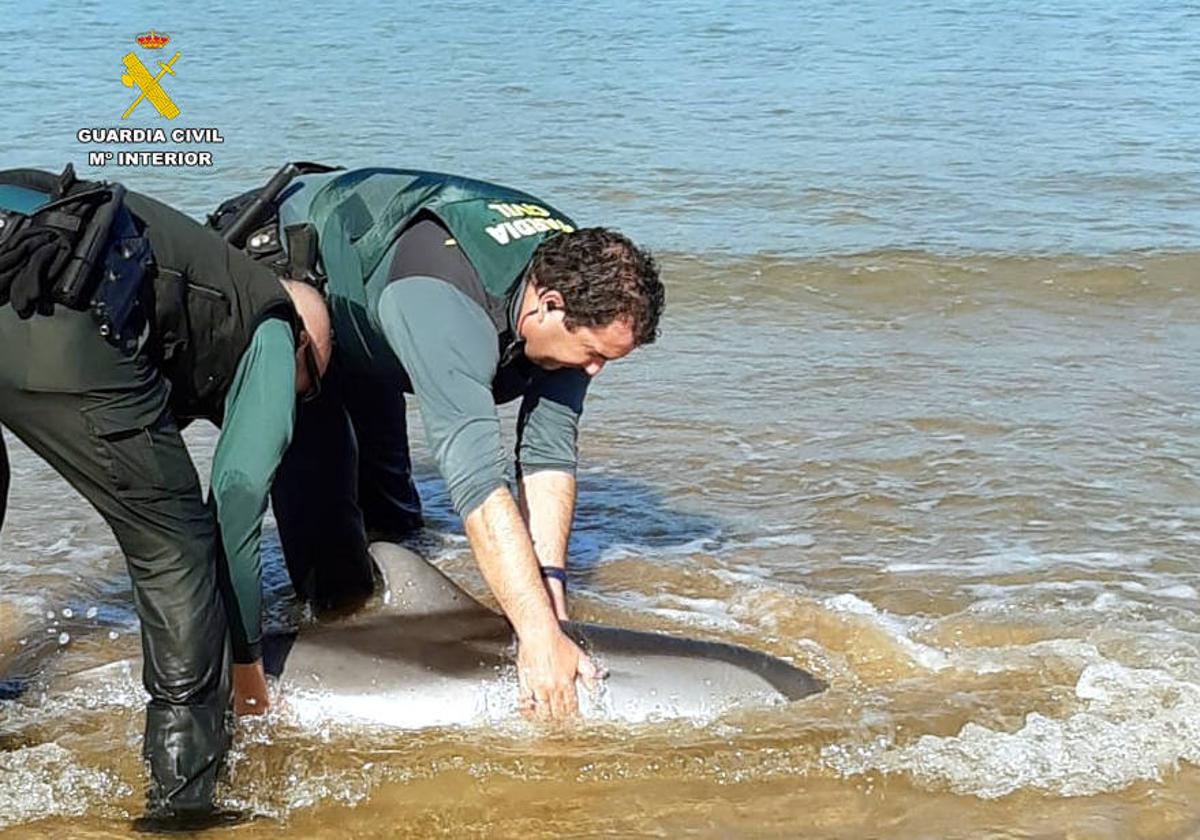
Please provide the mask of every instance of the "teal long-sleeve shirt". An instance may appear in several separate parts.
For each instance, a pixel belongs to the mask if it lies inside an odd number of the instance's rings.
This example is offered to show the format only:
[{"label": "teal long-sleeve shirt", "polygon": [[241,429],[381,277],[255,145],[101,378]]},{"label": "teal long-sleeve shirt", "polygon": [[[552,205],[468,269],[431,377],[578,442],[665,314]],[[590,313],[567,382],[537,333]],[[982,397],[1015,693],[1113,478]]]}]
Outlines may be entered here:
[{"label": "teal long-sleeve shirt", "polygon": [[260,544],[262,524],[274,475],[292,436],[295,406],[294,339],[290,328],[283,320],[269,319],[259,326],[241,359],[226,397],[224,421],[214,454],[211,481],[211,495],[216,507],[228,585],[234,604],[227,601],[234,660],[242,664],[261,658],[262,617]]},{"label": "teal long-sleeve shirt", "polygon": [[[454,508],[464,519],[496,489],[505,485],[506,456],[501,447],[500,425],[491,388],[500,359],[496,332],[481,306],[444,281],[432,277],[410,276],[385,288],[377,308],[383,334],[412,383],[432,453],[448,489]],[[522,476],[545,470],[576,473],[578,426],[589,377],[581,370],[563,369],[539,372],[524,394],[518,420],[517,467]]]}]

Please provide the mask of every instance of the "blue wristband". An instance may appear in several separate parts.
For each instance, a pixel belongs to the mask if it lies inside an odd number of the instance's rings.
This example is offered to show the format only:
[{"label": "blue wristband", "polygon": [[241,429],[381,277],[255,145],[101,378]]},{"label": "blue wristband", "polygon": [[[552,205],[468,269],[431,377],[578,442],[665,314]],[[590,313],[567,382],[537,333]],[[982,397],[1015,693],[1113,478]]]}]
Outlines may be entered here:
[{"label": "blue wristband", "polygon": [[565,569],[547,566],[539,566],[540,573],[543,578],[551,578],[559,581],[563,585],[564,589],[567,587],[567,575]]}]

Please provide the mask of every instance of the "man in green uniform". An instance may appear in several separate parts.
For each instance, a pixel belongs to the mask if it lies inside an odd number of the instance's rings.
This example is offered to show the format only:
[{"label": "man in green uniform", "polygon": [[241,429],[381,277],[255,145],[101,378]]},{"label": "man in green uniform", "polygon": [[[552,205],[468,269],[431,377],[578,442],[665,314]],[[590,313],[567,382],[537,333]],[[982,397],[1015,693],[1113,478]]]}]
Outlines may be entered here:
[{"label": "man in green uniform", "polygon": [[[485,182],[428,172],[382,168],[303,174],[279,196],[277,225],[250,236],[249,249],[269,258],[273,242],[287,243],[289,270],[323,272],[338,347],[323,395],[303,410],[271,495],[287,564],[297,591],[323,608],[355,605],[370,593],[373,582],[367,544],[370,538],[395,538],[420,524],[420,507],[410,473],[403,393],[415,394],[432,452],[483,574],[519,637],[518,667],[524,708],[542,717],[564,717],[576,710],[575,679],[594,680],[597,669],[558,626],[566,616],[565,579],[566,548],[574,509],[577,425],[588,383],[606,364],[655,339],[664,292],[652,258],[618,233],[598,227],[578,231],[569,217],[531,195]],[[518,495],[509,493],[495,405],[521,397],[517,444]]]},{"label": "man in green uniform", "polygon": [[[153,817],[205,819],[211,812],[214,781],[228,744],[228,630],[236,640],[258,635],[233,612],[228,623],[218,588],[219,554],[257,563],[259,531],[273,475],[290,437],[297,393],[316,393],[330,350],[328,315],[318,292],[302,284],[283,284],[272,274],[190,218],[152,199],[109,185],[75,181],[69,169],[61,178],[35,170],[0,171],[0,422],[63,475],[106,519],[126,557],[142,631],[145,687],[149,694],[143,752],[152,772],[147,812]],[[178,429],[197,416],[223,424],[214,459],[212,494],[220,520],[220,536]],[[0,489],[8,485],[7,460],[0,438]]]}]

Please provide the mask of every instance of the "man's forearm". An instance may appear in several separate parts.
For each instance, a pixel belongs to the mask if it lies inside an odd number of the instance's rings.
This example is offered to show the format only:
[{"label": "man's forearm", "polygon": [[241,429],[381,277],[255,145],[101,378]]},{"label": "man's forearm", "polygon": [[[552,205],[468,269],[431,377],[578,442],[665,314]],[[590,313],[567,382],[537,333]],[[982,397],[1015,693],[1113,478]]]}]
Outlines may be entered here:
[{"label": "man's forearm", "polygon": [[260,544],[262,520],[267,508],[273,476],[292,435],[295,394],[294,338],[289,324],[273,317],[260,325],[243,354],[225,399],[224,423],[213,456],[210,491],[215,502],[228,574],[227,602],[235,662],[245,664],[261,657],[261,583]]},{"label": "man's forearm", "polygon": [[558,630],[558,623],[548,595],[542,583],[534,550],[527,528],[511,495],[506,488],[497,488],[465,518],[465,530],[484,578],[520,638],[535,636]]},{"label": "man's forearm", "polygon": [[[569,472],[554,470],[542,470],[522,477],[520,484],[520,509],[529,529],[537,559],[541,565],[562,569],[566,569],[567,551],[575,505],[576,485],[574,476]],[[557,617],[561,620],[568,620],[566,584],[548,576],[543,583],[550,594]]]},{"label": "man's forearm", "polygon": [[543,470],[523,477],[520,482],[520,509],[528,527],[536,557],[541,565],[565,568],[568,544],[576,500],[576,484],[574,476],[566,471]]}]

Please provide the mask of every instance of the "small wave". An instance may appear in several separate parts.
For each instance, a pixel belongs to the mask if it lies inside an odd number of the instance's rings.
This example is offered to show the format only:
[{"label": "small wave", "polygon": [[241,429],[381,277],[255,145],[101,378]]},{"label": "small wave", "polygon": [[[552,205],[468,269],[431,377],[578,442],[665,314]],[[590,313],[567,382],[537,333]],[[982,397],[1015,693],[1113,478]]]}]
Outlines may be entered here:
[{"label": "small wave", "polygon": [[720,544],[713,537],[701,537],[677,544],[664,546],[651,546],[639,543],[630,543],[616,542],[611,544],[600,553],[600,562],[608,562],[616,560],[632,558],[643,558],[653,555],[656,559],[671,558],[685,558],[693,554],[710,552]]},{"label": "small wave", "polygon": [[831,745],[821,753],[826,767],[848,777],[873,771],[907,775],[928,788],[947,788],[957,793],[993,800],[1027,788],[1065,797],[1086,796],[1121,789],[1141,780],[1159,780],[1183,761],[1200,765],[1200,685],[1179,680],[1161,670],[1129,668],[1109,660],[1087,665],[1077,681],[1074,694],[1083,707],[1060,720],[1036,712],[1026,715],[1023,727],[1014,732],[1004,732],[971,722],[951,737],[924,735],[911,744],[897,746],[880,737],[866,745]]},{"label": "small wave", "polygon": [[117,709],[139,710],[145,707],[148,697],[129,660],[123,660],[67,676],[55,681],[52,688],[43,686],[18,700],[0,701],[0,729],[14,732],[45,725],[56,725],[77,716],[81,712]]},{"label": "small wave", "polygon": [[1108,551],[1072,552],[1037,552],[1030,549],[1014,548],[1008,550],[968,557],[922,562],[888,562],[883,565],[884,571],[895,574],[912,574],[943,573],[966,577],[992,577],[1017,572],[1026,572],[1038,569],[1057,569],[1072,567],[1094,570],[1128,570],[1136,567],[1149,565],[1153,559],[1149,554],[1136,554]]},{"label": "small wave", "polygon": [[951,666],[951,661],[946,652],[913,640],[910,635],[912,621],[881,612],[870,603],[854,595],[848,593],[825,599],[823,604],[834,613],[844,613],[867,618],[869,623],[880,631],[896,645],[896,650],[904,655],[910,662],[930,671],[939,671]]},{"label": "small wave", "polygon": [[807,259],[765,255],[750,258],[717,256],[664,255],[664,264],[674,275],[691,277],[694,281],[673,287],[672,303],[695,303],[727,306],[731,293],[770,302],[772,307],[839,306],[886,307],[891,314],[924,309],[951,313],[995,305],[1054,310],[1091,304],[1157,306],[1178,302],[1195,305],[1198,290],[1191,280],[1196,274],[1200,253],[1138,252],[1101,257],[1070,255],[1019,256],[998,254],[943,255],[918,251],[889,250]]},{"label": "small wave", "polygon": [[114,800],[130,796],[133,790],[112,772],[80,764],[72,752],[56,744],[48,743],[0,753],[0,777],[5,781],[0,787],[0,828],[53,816],[77,817]]},{"label": "small wave", "polygon": [[[406,778],[405,768],[389,766],[385,761],[367,760],[352,762],[353,754],[342,760],[326,755],[328,739],[316,747],[310,742],[289,744],[287,749],[275,750],[243,739],[236,742],[227,757],[227,775],[216,792],[219,806],[268,818],[284,820],[294,812],[324,803],[338,803],[350,807],[364,802],[377,787],[385,782]],[[260,726],[261,731],[276,734],[275,727]]]},{"label": "small wave", "polygon": [[816,544],[816,538],[809,533],[796,531],[787,533],[766,535],[750,538],[743,541],[730,540],[729,549],[748,548],[752,549],[761,548],[792,547],[797,548],[810,548]]},{"label": "small wave", "polygon": [[1104,612],[1108,613],[1131,612],[1147,607],[1162,609],[1165,601],[1193,602],[1200,596],[1196,587],[1189,583],[1172,580],[1172,576],[1156,572],[1144,575],[1145,580],[1100,580],[1086,579],[1026,581],[1006,584],[994,583],[968,584],[961,590],[979,599],[969,608],[976,613],[1011,611],[1015,607],[1030,607],[1053,596],[1057,612]]}]

